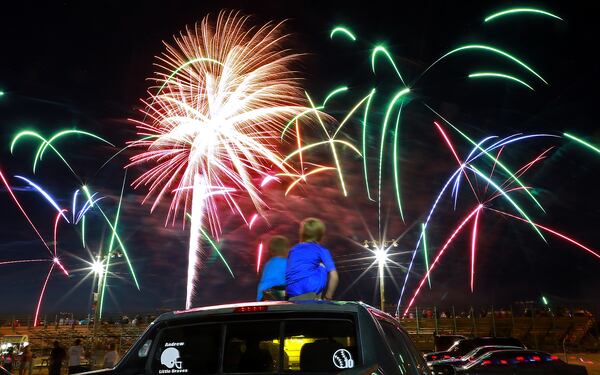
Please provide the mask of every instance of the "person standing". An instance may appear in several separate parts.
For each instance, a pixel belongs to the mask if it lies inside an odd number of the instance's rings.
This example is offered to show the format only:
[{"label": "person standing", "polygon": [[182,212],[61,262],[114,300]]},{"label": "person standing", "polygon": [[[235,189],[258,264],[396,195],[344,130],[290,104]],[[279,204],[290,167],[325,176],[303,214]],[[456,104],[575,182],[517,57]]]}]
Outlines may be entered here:
[{"label": "person standing", "polygon": [[109,349],[105,354],[103,360],[103,368],[112,368],[115,366],[119,359],[119,355],[117,351],[116,350],[116,346],[114,343],[110,343],[112,344],[109,344]]},{"label": "person standing", "polygon": [[60,371],[62,368],[62,364],[67,354],[64,349],[60,346],[59,342],[55,340],[53,345],[54,346],[50,352],[50,358],[48,358],[49,366],[48,371],[48,375],[60,375]]},{"label": "person standing", "polygon": [[[286,280],[287,255],[289,251],[289,240],[284,236],[278,235],[270,238],[269,245],[269,252],[270,258],[265,264],[260,281],[258,285],[257,296],[257,301],[276,299],[280,299],[276,294],[277,291],[270,288],[278,287],[282,287],[281,293],[283,294]],[[269,293],[270,289],[273,293]]]},{"label": "person standing", "polygon": [[19,375],[23,375],[27,372],[28,375],[32,375],[33,358],[33,354],[31,350],[30,345],[24,346],[23,353],[21,354],[19,370]]},{"label": "person standing", "polygon": [[286,292],[289,300],[314,299],[320,299],[331,300],[339,282],[339,277],[330,251],[320,244],[325,232],[325,225],[321,220],[314,218],[308,218],[302,221],[300,228],[300,243],[294,246],[290,251],[288,257],[288,262],[286,270]]},{"label": "person standing", "polygon": [[68,358],[69,374],[73,374],[76,373],[81,372],[81,359],[84,355],[84,350],[81,344],[81,339],[76,339],[73,346],[69,347],[68,352],[67,350]]}]

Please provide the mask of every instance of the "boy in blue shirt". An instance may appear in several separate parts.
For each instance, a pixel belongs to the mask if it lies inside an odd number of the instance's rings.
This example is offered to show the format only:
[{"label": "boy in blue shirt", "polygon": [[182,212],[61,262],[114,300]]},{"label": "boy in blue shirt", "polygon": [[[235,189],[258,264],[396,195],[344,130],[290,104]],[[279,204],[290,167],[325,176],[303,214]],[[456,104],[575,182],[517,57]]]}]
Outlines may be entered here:
[{"label": "boy in blue shirt", "polygon": [[[269,252],[270,258],[266,263],[264,267],[261,279],[258,285],[257,298],[257,302],[266,299],[266,292],[271,288],[280,286],[285,288],[286,282],[285,275],[287,264],[287,254],[289,250],[289,242],[286,236],[272,236],[269,242]],[[283,298],[283,290],[282,288],[281,293]]]},{"label": "boy in blue shirt", "polygon": [[307,299],[317,299],[322,298],[326,300],[331,300],[339,282],[339,277],[333,260],[329,250],[319,244],[323,237],[325,232],[325,225],[321,220],[314,218],[307,218],[300,224],[300,243],[294,246],[289,252],[286,273],[286,292],[288,299],[292,300]]}]

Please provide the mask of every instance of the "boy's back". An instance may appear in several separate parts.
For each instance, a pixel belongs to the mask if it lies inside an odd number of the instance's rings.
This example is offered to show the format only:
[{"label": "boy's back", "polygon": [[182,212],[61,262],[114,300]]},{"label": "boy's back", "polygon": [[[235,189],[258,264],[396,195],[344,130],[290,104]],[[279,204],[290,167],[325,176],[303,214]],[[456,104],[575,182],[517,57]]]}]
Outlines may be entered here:
[{"label": "boy's back", "polygon": [[294,246],[290,251],[288,257],[288,263],[286,271],[286,282],[287,286],[286,291],[288,296],[292,297],[307,293],[321,293],[327,284],[327,276],[330,271],[335,270],[335,265],[329,250],[317,243],[313,242],[303,242]]},{"label": "boy's back", "polygon": [[258,285],[257,300],[258,301],[262,300],[264,291],[270,288],[278,286],[285,286],[286,282],[286,278],[287,258],[283,257],[272,257],[265,265],[263,271],[263,275]]}]

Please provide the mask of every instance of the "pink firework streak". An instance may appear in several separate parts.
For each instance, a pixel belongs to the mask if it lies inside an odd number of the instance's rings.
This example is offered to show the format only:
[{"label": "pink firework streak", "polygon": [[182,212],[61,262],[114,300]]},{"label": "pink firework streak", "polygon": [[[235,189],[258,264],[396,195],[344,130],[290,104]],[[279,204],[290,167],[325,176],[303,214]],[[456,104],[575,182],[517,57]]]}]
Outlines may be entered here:
[{"label": "pink firework streak", "polygon": [[[550,233],[571,243],[584,250],[594,256],[600,259],[600,253],[563,234],[557,231],[545,226],[535,223],[533,224],[541,229]],[[527,222],[526,220],[519,217],[506,212],[486,207],[487,210],[493,211],[502,215],[510,217],[517,220]]]},{"label": "pink firework streak", "polygon": [[39,314],[40,309],[48,282],[52,272],[57,262],[55,260],[52,264],[46,277],[38,300],[34,317],[34,327],[37,326]]},{"label": "pink firework streak", "polygon": [[258,217],[258,215],[256,212],[251,218],[248,224],[248,228],[251,229],[252,229],[253,224],[254,224]]},{"label": "pink firework streak", "polygon": [[279,182],[280,181],[277,177],[269,175],[268,174],[263,180],[260,185],[261,188],[264,187],[272,181],[275,181]]},{"label": "pink firework streak", "polygon": [[43,244],[52,255],[52,252],[36,227],[33,223],[20,203],[16,197],[1,170],[0,171],[0,178],[5,186],[9,194],[13,200],[24,216],[40,239]]},{"label": "pink firework streak", "polygon": [[257,274],[258,274],[260,270],[262,260],[263,248],[263,242],[261,242],[258,247],[257,250],[257,270],[256,268]]},{"label": "pink firework streak", "polygon": [[403,315],[403,317],[407,315],[415,300],[424,284],[427,280],[430,274],[437,264],[447,248],[462,229],[471,219],[474,216],[484,207],[479,205],[464,219],[454,231],[443,246],[434,260],[431,264],[428,270],[425,275],[421,280],[410,301]]},{"label": "pink firework streak", "polygon": [[60,261],[57,254],[57,249],[58,243],[57,238],[58,228],[58,224],[61,218],[64,218],[64,213],[68,212],[68,210],[64,209],[62,209],[56,216],[54,226],[54,256],[53,261],[63,272],[66,276],[69,276],[69,274],[65,268]]},{"label": "pink firework streak", "polygon": [[[498,160],[499,160],[501,155],[503,151],[505,146],[503,145],[499,150],[496,156],[489,176],[487,180],[491,180],[496,168]],[[484,193],[487,192],[487,191],[489,187],[489,181],[486,184],[484,191]],[[515,175],[518,177],[518,171]]]},{"label": "pink firework streak", "polygon": [[190,213],[187,288],[185,306],[190,309],[197,284],[197,272],[201,259],[201,228],[207,226],[215,238],[220,234],[219,209],[215,198],[205,194],[215,189],[231,188],[241,194],[224,194],[222,200],[244,218],[237,201],[243,192],[248,196],[259,213],[266,207],[254,182],[257,177],[263,180],[273,174],[273,169],[285,172],[289,169],[278,149],[281,131],[289,119],[307,110],[296,70],[289,66],[300,57],[281,45],[287,37],[281,31],[281,24],[270,23],[258,28],[251,26],[248,18],[233,12],[220,12],[216,18],[209,16],[174,39],[174,44],[166,44],[166,50],[158,59],[159,72],[155,74],[153,90],[145,104],[144,120],[135,122],[141,139],[130,143],[145,150],[131,158],[131,165],[152,165],[133,183],[134,187],[146,186],[149,190],[144,201],[153,200],[152,210],[168,195],[172,195],[166,221],[174,221],[181,213],[185,224],[186,215]]},{"label": "pink firework streak", "polygon": [[477,195],[473,186],[466,171],[464,169],[464,165],[463,163],[456,152],[449,138],[441,126],[438,122],[434,121],[434,123],[448,146],[450,150],[457,162],[459,166],[462,170],[462,172],[476,197],[477,197]]},{"label": "pink firework streak", "polygon": [[475,267],[476,255],[476,247],[478,227],[479,216],[481,211],[481,205],[479,210],[478,208],[474,221],[472,230],[471,249],[471,271],[470,284],[471,292],[475,291],[474,290]]},{"label": "pink firework streak", "polygon": [[25,260],[21,260],[5,261],[0,262],[0,265],[6,265],[17,264],[26,263],[45,262],[51,262],[51,260],[45,259],[29,259]]}]

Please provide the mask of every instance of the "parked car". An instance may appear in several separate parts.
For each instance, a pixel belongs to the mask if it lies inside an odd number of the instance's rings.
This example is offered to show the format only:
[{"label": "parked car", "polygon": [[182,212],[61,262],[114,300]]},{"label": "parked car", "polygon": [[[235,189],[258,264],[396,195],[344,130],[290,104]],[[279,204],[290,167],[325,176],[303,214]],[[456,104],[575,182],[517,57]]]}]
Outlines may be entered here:
[{"label": "parked car", "polygon": [[447,351],[455,342],[459,340],[466,339],[466,337],[461,335],[449,335],[445,334],[443,335],[434,335],[434,344],[435,350],[436,352],[441,351]]},{"label": "parked car", "polygon": [[568,364],[564,362],[557,357],[545,352],[529,350],[501,350],[490,352],[482,356],[477,360],[461,367],[455,368],[451,366],[446,367],[444,372],[438,372],[438,374],[451,375],[474,375],[509,374],[518,375],[522,374],[533,375],[587,375],[586,367]]},{"label": "parked car", "polygon": [[526,349],[524,344],[518,339],[510,337],[479,337],[476,338],[457,340],[448,350],[428,353],[424,356],[427,362],[438,360],[458,358],[478,347],[491,345],[514,346]]},{"label": "parked car", "polygon": [[436,367],[442,366],[451,365],[455,367],[463,366],[471,362],[476,361],[480,357],[489,352],[499,350],[503,350],[514,349],[518,350],[522,349],[521,347],[511,346],[488,345],[476,348],[462,356],[455,358],[446,359],[438,360],[427,362],[428,366],[433,369]]},{"label": "parked car", "polygon": [[94,372],[94,374],[116,374],[131,375],[143,373],[162,374],[215,374],[219,373],[234,374],[308,372],[329,373],[400,375],[432,375],[425,361],[397,320],[387,314],[367,305],[356,302],[305,301],[294,302],[276,301],[206,307],[163,314],[153,322],[114,368]]}]

